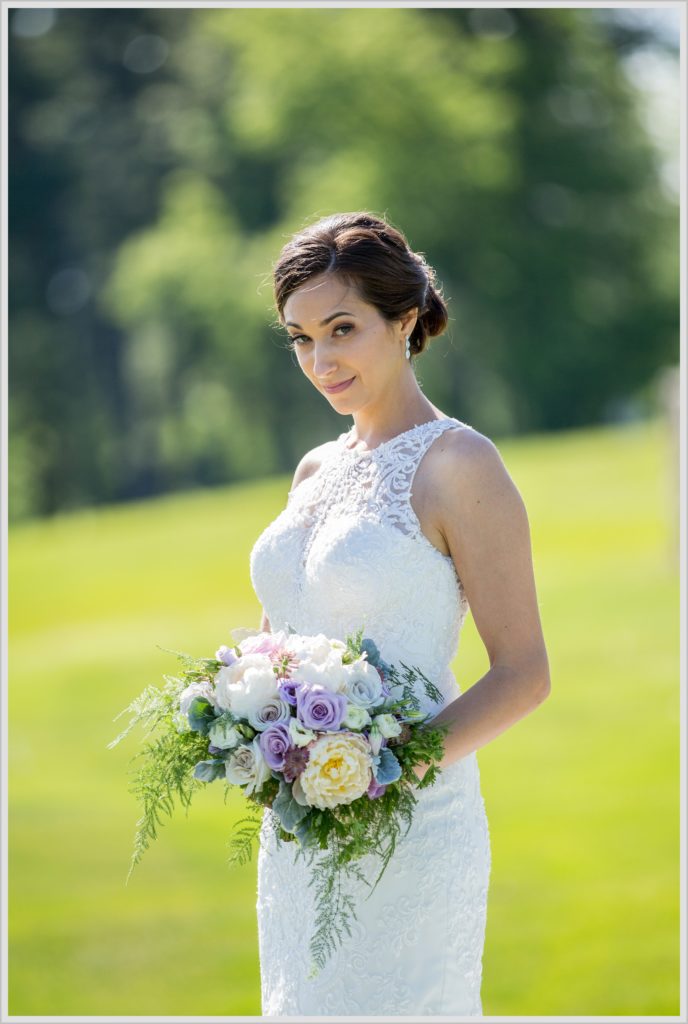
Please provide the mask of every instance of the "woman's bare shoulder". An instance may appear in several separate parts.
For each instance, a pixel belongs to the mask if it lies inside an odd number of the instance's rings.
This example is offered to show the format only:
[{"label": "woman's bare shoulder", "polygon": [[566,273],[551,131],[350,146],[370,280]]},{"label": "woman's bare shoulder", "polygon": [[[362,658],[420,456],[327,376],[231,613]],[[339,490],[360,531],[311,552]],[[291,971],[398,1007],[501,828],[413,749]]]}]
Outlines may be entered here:
[{"label": "woman's bare shoulder", "polygon": [[300,483],[317,472],[320,468],[327,455],[332,451],[337,443],[337,441],[328,441],[306,452],[297,465],[292,483],[292,490]]},{"label": "woman's bare shoulder", "polygon": [[513,482],[499,450],[494,441],[474,428],[464,424],[462,429],[450,429],[441,434],[429,450],[429,481],[435,492],[437,498],[445,498],[454,508],[457,498],[470,502],[474,497],[478,502],[477,493],[490,486],[498,490],[513,487]]}]

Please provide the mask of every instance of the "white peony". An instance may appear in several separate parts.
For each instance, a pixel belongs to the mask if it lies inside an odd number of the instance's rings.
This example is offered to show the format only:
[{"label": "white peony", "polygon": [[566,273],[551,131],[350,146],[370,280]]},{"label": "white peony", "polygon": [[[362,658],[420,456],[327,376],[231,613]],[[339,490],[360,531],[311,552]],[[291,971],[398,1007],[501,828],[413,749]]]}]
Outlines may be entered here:
[{"label": "white peony", "polygon": [[227,759],[225,770],[227,781],[231,784],[245,786],[246,796],[259,791],[271,775],[271,770],[265,761],[258,743],[258,736],[249,744],[243,744],[231,752]]},{"label": "white peony", "polygon": [[380,704],[383,699],[382,681],[376,668],[364,659],[359,659],[352,663],[343,666],[346,686],[345,691],[349,700],[354,704],[366,708]]},{"label": "white peony", "polygon": [[349,703],[347,707],[346,713],[340,724],[344,727],[359,731],[371,722],[371,717],[366,709],[355,704]]},{"label": "white peony", "polygon": [[321,685],[330,691],[336,693],[345,693],[346,685],[345,667],[342,662],[341,651],[330,651],[325,660],[305,659],[293,670],[292,677],[300,682],[307,682]]},{"label": "white peony", "polygon": [[264,704],[273,699],[279,699],[276,677],[268,657],[260,654],[248,654],[235,664],[222,669],[215,675],[216,703],[224,710],[230,710],[236,717],[248,719],[250,715],[258,711]]},{"label": "white peony", "polygon": [[321,633],[313,636],[294,634],[290,635],[285,645],[288,650],[301,658],[315,662],[321,662],[326,660],[332,652],[346,652],[346,644],[336,639],[331,640]]},{"label": "white peony", "polygon": [[300,788],[308,804],[323,809],[350,803],[367,793],[372,776],[372,763],[370,747],[363,736],[348,732],[322,735],[309,749],[309,760],[299,777]]}]

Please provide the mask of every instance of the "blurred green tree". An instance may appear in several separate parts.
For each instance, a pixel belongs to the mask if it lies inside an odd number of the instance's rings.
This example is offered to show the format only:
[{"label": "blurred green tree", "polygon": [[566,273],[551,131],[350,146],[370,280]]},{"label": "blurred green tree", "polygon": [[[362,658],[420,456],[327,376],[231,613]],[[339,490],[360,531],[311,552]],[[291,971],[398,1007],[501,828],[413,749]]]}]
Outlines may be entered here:
[{"label": "blurred green tree", "polygon": [[676,361],[678,333],[677,203],[662,190],[657,154],[639,120],[636,97],[621,67],[623,49],[647,41],[582,9],[325,9],[67,10],[43,36],[11,38],[11,92],[13,251],[11,275],[11,491],[14,516],[293,469],[302,452],[343,425],[305,381],[274,328],[269,269],[286,237],[315,216],[364,207],[387,215],[435,265],[450,305],[450,329],[418,362],[418,378],[436,403],[489,434],[565,428],[604,419],[617,402],[641,388],[658,367]]}]

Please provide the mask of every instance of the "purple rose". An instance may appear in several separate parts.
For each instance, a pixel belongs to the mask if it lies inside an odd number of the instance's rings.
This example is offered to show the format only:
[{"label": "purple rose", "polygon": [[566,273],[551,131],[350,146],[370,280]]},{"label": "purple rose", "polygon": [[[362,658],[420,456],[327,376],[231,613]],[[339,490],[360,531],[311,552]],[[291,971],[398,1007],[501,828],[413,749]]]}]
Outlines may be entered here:
[{"label": "purple rose", "polygon": [[367,791],[367,794],[371,800],[379,797],[383,795],[387,788],[386,784],[379,784],[373,775]]},{"label": "purple rose", "polygon": [[299,688],[304,685],[295,679],[281,679],[278,683],[278,689],[279,695],[282,699],[293,707],[297,707],[297,696]]},{"label": "purple rose", "polygon": [[317,730],[337,731],[340,727],[348,706],[348,701],[345,695],[332,692],[320,684],[302,684],[296,693],[297,699],[297,715],[302,724],[307,728]]},{"label": "purple rose", "polygon": [[216,652],[216,659],[223,662],[227,666],[234,664],[238,659],[238,658],[234,650],[222,644]]},{"label": "purple rose", "polygon": [[283,770],[285,763],[285,754],[293,746],[288,726],[282,721],[269,727],[259,734],[259,747],[268,766],[272,769],[278,771]]}]

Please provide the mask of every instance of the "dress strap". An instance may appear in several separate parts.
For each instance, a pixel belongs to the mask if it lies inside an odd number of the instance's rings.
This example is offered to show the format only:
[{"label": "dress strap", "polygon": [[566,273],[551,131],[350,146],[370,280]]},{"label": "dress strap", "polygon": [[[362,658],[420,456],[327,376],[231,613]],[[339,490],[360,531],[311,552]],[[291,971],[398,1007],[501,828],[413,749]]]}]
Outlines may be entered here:
[{"label": "dress strap", "polygon": [[373,450],[372,455],[379,451],[379,455],[376,459],[379,479],[378,495],[385,498],[379,504],[385,520],[415,538],[421,533],[421,526],[410,502],[414,478],[421,460],[436,439],[448,429],[473,429],[467,424],[454,418],[446,418],[427,422],[400,435],[378,449]]}]

